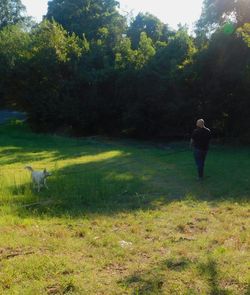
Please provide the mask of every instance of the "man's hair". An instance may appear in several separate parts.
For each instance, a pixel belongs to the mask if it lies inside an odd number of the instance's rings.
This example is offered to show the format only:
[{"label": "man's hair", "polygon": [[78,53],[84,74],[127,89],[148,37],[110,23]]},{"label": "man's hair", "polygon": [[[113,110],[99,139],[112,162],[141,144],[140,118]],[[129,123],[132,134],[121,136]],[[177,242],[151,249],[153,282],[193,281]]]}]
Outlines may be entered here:
[{"label": "man's hair", "polygon": [[198,119],[196,123],[196,126],[202,128],[205,126],[204,120],[202,119]]}]

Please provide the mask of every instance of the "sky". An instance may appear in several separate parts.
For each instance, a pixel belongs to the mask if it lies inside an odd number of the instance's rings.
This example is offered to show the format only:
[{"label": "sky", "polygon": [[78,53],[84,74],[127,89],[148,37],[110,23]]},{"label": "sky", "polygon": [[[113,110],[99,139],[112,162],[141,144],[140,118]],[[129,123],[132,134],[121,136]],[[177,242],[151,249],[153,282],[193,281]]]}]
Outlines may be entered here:
[{"label": "sky", "polygon": [[[134,16],[141,12],[148,12],[158,17],[162,21],[167,24],[175,30],[180,22],[182,25],[187,24],[190,29],[196,20],[200,17],[202,5],[203,0],[117,0],[120,2],[120,6],[121,12],[128,13],[132,12]],[[34,17],[38,22],[41,21],[43,15],[45,15],[47,11],[47,0],[22,0],[22,3],[26,6],[27,14]]]}]

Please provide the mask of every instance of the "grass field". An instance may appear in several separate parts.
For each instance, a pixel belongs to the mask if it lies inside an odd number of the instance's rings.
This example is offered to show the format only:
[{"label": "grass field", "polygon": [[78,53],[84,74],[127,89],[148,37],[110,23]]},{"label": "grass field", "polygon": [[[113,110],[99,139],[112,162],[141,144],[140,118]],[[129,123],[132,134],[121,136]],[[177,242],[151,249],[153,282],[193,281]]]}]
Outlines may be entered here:
[{"label": "grass field", "polygon": [[[125,294],[250,294],[250,147],[212,146],[207,159],[206,176],[203,182],[198,182],[192,154],[185,143],[173,143],[160,148],[156,146],[137,142],[103,140],[94,138],[82,139],[72,139],[54,136],[32,134],[22,123],[0,126],[0,294],[102,294],[106,295]],[[43,189],[39,194],[31,188],[29,173],[23,167],[28,164],[38,170],[45,167],[54,174],[48,179],[49,190]]]}]

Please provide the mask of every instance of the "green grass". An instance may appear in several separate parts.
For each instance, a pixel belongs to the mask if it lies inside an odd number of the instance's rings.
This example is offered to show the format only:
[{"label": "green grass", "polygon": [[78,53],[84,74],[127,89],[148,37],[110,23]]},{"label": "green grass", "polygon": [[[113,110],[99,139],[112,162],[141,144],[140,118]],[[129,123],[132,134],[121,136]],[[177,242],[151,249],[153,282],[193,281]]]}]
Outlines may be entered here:
[{"label": "green grass", "polygon": [[[250,294],[250,241],[249,232],[250,208],[249,204],[250,186],[250,148],[246,147],[212,146],[207,159],[206,174],[210,176],[202,182],[197,182],[193,156],[184,143],[169,144],[165,149],[143,143],[91,138],[85,139],[76,139],[34,134],[21,124],[13,123],[0,127],[0,294],[177,294]],[[54,174],[48,179],[49,190],[42,190],[39,194],[32,189],[29,172],[23,169],[26,164],[38,169],[46,168]]]}]

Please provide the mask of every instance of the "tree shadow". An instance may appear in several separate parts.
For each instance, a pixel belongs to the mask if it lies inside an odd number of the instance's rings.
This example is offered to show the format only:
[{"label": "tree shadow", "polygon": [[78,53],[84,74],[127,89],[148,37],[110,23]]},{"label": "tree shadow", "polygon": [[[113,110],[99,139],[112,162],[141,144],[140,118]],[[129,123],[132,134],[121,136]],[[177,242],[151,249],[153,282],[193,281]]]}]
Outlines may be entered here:
[{"label": "tree shadow", "polygon": [[118,283],[128,287],[132,288],[132,294],[134,295],[159,294],[157,295],[164,294],[164,293],[162,289],[164,282],[164,280],[160,277],[155,275],[155,276],[150,272],[146,273],[140,272],[135,272],[135,273],[128,277],[123,280],[119,281]]},{"label": "tree shadow", "polygon": [[[186,172],[166,161],[166,166],[170,167],[167,175],[160,171],[157,171],[159,165],[152,159],[140,160],[143,155],[130,153],[125,150],[121,149],[117,155],[113,156],[109,156],[105,159],[100,158],[103,154],[101,153],[99,159],[97,153],[93,152],[94,157],[89,162],[81,163],[77,163],[77,156],[74,164],[70,164],[70,160],[66,167],[52,169],[52,175],[47,182],[50,190],[44,189],[39,193],[31,189],[25,189],[29,186],[28,177],[25,184],[12,184],[8,189],[11,194],[16,196],[8,202],[21,207],[18,211],[22,216],[33,214],[38,215],[62,216],[66,214],[75,217],[89,213],[110,214],[127,211],[155,209],[162,205],[181,199],[186,198],[190,193],[195,200],[207,200],[219,202],[220,200],[216,195],[211,199],[209,193],[211,183],[199,183],[191,180],[192,176],[187,176]],[[50,200],[50,206],[45,206],[45,200]],[[36,206],[26,206],[27,204],[37,202]],[[112,149],[103,149],[102,152],[112,152]],[[63,157],[70,157],[70,155],[60,155]],[[84,152],[87,157],[90,153]],[[41,205],[38,204],[40,199]]]},{"label": "tree shadow", "polygon": [[[214,260],[210,258],[207,263],[201,263],[191,261],[185,257],[181,256],[179,257],[175,257],[160,261],[152,267],[141,270],[134,271],[134,273],[119,280],[118,283],[132,290],[132,294],[165,294],[166,290],[175,294],[176,290],[180,294],[200,294],[200,286],[190,285],[187,280],[181,280],[181,274],[183,271],[183,277],[187,278],[187,272],[191,269],[197,269],[201,279],[205,277],[208,283],[208,290],[201,294],[214,295],[226,295],[233,294],[232,291],[220,287],[219,273],[217,264]],[[173,278],[175,282],[174,286],[169,285],[169,278],[171,282],[171,273],[173,274]],[[176,272],[180,273],[180,282],[176,281]],[[245,295],[249,294],[249,287],[248,285]],[[191,275],[193,275],[193,270],[191,270]]]},{"label": "tree shadow", "polygon": [[96,155],[98,153],[111,151],[118,147],[115,144],[107,143],[95,140],[91,138],[69,138],[55,135],[37,134],[33,133],[24,125],[17,125],[9,123],[5,125],[0,125],[0,131],[2,135],[0,138],[0,163],[3,165],[9,165],[19,163],[23,163],[40,161],[44,161],[49,158],[49,161],[53,163],[62,160],[72,160],[82,156]]},{"label": "tree shadow", "polygon": [[139,294],[164,294],[167,287],[166,274],[168,271],[181,272],[187,269],[191,265],[191,261],[184,257],[180,257],[178,258],[172,258],[165,260],[163,260],[156,264],[154,267],[147,269],[135,271],[133,274],[126,277],[119,281],[118,283],[127,287],[131,288],[134,295]]},{"label": "tree shadow", "polygon": [[[41,193],[34,190],[29,182],[19,185],[13,185],[8,188],[9,192],[14,196],[9,202],[10,205],[16,205],[20,207],[19,212],[22,216],[29,215],[41,215],[58,216],[69,215],[73,217],[81,216],[88,213],[112,214],[118,212],[130,211],[140,209],[154,208],[152,202],[154,197],[143,192],[144,181],[140,176],[126,170],[122,171],[120,167],[121,158],[129,157],[125,155],[118,158],[120,159],[106,159],[100,163],[96,162],[72,165],[53,171],[53,174],[47,181],[49,189],[42,188]],[[50,206],[44,206],[46,200],[50,200]],[[18,196],[22,196],[18,202]],[[32,206],[33,202],[37,204]],[[28,206],[30,202],[31,206]]]},{"label": "tree shadow", "polygon": [[162,265],[167,267],[167,268],[171,270],[180,272],[184,270],[189,267],[190,263],[190,262],[187,258],[183,257],[177,259],[176,258],[168,259],[165,261],[163,261]]},{"label": "tree shadow", "polygon": [[213,259],[209,258],[208,262],[199,265],[199,269],[201,274],[206,277],[207,280],[210,288],[209,295],[227,295],[232,294],[231,292],[225,289],[220,288],[219,283],[219,276],[217,264]]},{"label": "tree shadow", "polygon": [[46,154],[48,152],[52,153],[52,157],[54,156],[56,160],[56,152],[53,156],[53,151],[45,151],[47,150],[41,151],[40,149],[36,151],[33,149],[28,152],[27,149],[22,148],[12,147],[13,148],[9,148],[3,149],[0,153],[0,161],[1,165],[9,165],[17,163],[17,162],[21,164],[29,163],[31,161],[46,161],[48,157]]},{"label": "tree shadow", "polygon": [[34,139],[35,143],[33,142],[31,146],[27,146],[24,142],[22,146],[21,144],[17,144],[14,142],[9,141],[4,144],[1,143],[0,160],[1,165],[9,165],[18,163],[23,164],[31,162],[44,161],[48,160],[53,163],[63,160],[73,160],[83,156],[88,156],[95,155],[102,152],[108,152],[114,150],[114,146],[107,147],[99,145],[99,144],[95,146],[91,141],[83,140],[76,141],[76,144],[71,144],[65,145],[64,139],[56,138],[56,143],[53,147],[49,147],[45,144],[40,144],[39,140]]},{"label": "tree shadow", "polygon": [[[195,181],[195,169],[191,151],[175,153],[160,149],[148,147],[143,144],[141,148],[128,146],[120,142],[97,141],[96,139],[70,139],[45,135],[38,135],[20,130],[16,127],[12,127],[0,140],[1,151],[3,156],[0,160],[0,163],[21,165],[17,173],[23,174],[23,164],[31,162],[35,169],[46,168],[54,173],[48,180],[49,190],[42,190],[39,194],[31,189],[26,189],[29,179],[19,186],[13,183],[7,189],[15,197],[7,202],[21,207],[25,204],[25,209],[21,209],[17,212],[24,215],[35,214],[48,214],[52,216],[59,216],[68,214],[74,217],[88,213],[112,214],[124,211],[155,209],[162,205],[178,200],[184,199],[189,196],[193,200],[206,200],[218,202],[221,200],[230,199],[239,201],[236,190],[231,189],[234,182],[242,181],[241,177],[235,169],[233,181],[227,171],[231,171],[229,161],[222,167],[218,164],[220,169],[216,176],[207,179],[202,183]],[[26,206],[39,200],[44,204],[43,200],[51,200],[50,206],[36,205],[36,208]],[[217,163],[222,155],[211,152],[211,162]],[[242,190],[242,186],[238,183],[238,188]],[[226,181],[225,176],[232,181]],[[218,182],[225,183],[223,186]],[[57,168],[59,163],[61,168]],[[227,157],[231,156],[230,152]]]}]

